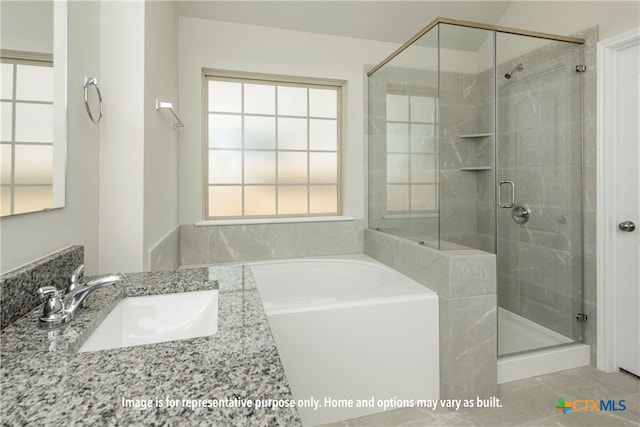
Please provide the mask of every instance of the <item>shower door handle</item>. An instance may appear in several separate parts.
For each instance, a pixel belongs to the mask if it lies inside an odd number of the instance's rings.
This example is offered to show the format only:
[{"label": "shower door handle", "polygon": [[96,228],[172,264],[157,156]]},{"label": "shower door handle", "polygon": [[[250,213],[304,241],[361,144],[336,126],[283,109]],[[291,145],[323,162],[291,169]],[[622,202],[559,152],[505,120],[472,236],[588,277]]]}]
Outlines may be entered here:
[{"label": "shower door handle", "polygon": [[[498,190],[498,203],[499,207],[504,208],[513,208],[515,201],[515,187],[513,181],[508,180],[499,181]],[[508,203],[503,203],[502,191],[503,185],[510,185],[510,199]]]}]

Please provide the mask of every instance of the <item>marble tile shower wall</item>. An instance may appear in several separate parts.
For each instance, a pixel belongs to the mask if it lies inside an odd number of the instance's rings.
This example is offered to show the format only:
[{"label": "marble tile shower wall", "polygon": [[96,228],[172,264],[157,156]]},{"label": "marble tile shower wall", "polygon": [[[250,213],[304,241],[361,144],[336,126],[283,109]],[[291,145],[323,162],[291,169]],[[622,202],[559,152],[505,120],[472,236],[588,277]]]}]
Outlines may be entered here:
[{"label": "marble tile shower wall", "polygon": [[493,173],[490,169],[493,165],[493,139],[490,134],[492,127],[493,107],[491,103],[492,82],[476,74],[456,73],[441,73],[440,100],[440,232],[442,240],[467,247],[493,252],[492,226],[489,220],[494,215],[486,207],[492,207],[491,187],[485,184],[492,182]]},{"label": "marble tile shower wall", "polygon": [[205,226],[184,225],[180,226],[180,265],[204,265],[233,262],[344,254],[363,253],[364,220],[353,220],[351,221],[339,221],[269,224],[231,225]]},{"label": "marble tile shower wall", "polygon": [[365,253],[437,292],[439,299],[440,366],[440,392],[442,398],[474,398],[478,396],[494,396],[497,389],[497,319],[495,255],[474,249],[450,251],[436,250],[390,234],[368,229],[365,233]]},{"label": "marble tile shower wall", "polygon": [[0,315],[0,329],[4,329],[8,325],[37,307],[41,302],[36,293],[38,288],[45,286],[54,286],[61,290],[67,287],[69,279],[76,268],[84,262],[84,248],[80,246],[72,246],[0,276],[0,304],[2,308]]}]

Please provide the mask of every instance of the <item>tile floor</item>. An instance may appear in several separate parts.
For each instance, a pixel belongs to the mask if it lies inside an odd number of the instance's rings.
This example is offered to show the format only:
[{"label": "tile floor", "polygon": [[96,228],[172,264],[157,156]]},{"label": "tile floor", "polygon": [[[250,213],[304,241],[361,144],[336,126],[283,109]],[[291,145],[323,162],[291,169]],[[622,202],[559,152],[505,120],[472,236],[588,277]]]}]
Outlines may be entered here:
[{"label": "tile floor", "polygon": [[[498,396],[503,406],[499,408],[474,408],[455,411],[439,408],[434,411],[426,408],[416,408],[400,409],[326,425],[333,427],[379,427],[386,426],[401,427],[418,426],[422,427],[441,426],[478,426],[482,427],[515,426],[544,427],[549,426],[604,427],[627,426],[640,426],[640,380],[624,373],[605,373],[589,366],[505,384],[498,386]],[[600,400],[625,400],[626,411],[579,412],[571,411],[566,415],[555,409],[559,396],[568,402],[579,399]]]}]

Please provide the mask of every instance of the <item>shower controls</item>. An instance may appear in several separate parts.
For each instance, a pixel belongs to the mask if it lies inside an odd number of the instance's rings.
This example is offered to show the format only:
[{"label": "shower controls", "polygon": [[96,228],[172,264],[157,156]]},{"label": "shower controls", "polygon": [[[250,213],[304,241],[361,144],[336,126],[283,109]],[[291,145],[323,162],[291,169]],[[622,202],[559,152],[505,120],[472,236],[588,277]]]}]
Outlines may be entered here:
[{"label": "shower controls", "polygon": [[526,223],[530,220],[531,216],[531,210],[526,204],[522,203],[516,203],[512,209],[511,214],[512,218],[516,223],[521,225]]},{"label": "shower controls", "polygon": [[633,232],[634,231],[636,227],[634,223],[631,221],[626,221],[619,223],[619,225],[618,226],[621,231],[629,232]]},{"label": "shower controls", "polygon": [[[498,188],[498,203],[499,207],[504,208],[511,208],[514,206],[515,198],[515,187],[513,181],[505,180],[499,181]],[[510,187],[509,201],[506,203],[503,202],[502,190],[504,185],[509,185]]]}]

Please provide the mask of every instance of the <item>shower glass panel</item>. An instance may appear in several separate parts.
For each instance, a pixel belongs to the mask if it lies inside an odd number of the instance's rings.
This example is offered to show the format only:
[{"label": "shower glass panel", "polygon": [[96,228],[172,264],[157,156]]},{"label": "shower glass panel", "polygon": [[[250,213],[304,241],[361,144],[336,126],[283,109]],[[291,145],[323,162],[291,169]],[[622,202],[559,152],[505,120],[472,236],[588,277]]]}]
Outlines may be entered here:
[{"label": "shower glass panel", "polygon": [[540,33],[443,18],[439,18],[369,72],[369,129],[368,160],[369,227],[442,250],[476,249],[497,254],[498,355],[502,356],[583,341],[583,282],[582,137],[582,75],[578,66],[583,63],[582,39]]},{"label": "shower glass panel", "polygon": [[438,31],[432,31],[418,39],[369,78],[369,142],[368,147],[369,175],[369,227],[438,248],[438,122]]},{"label": "shower glass panel", "polygon": [[497,274],[499,314],[499,355],[558,345],[582,340],[583,323],[576,316],[583,312],[582,229],[582,74],[576,71],[576,65],[582,64],[582,45],[567,42],[543,40],[525,36],[497,33],[496,38],[497,68],[497,176],[500,202],[502,206],[512,203],[513,207],[497,207]]}]

